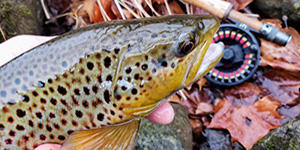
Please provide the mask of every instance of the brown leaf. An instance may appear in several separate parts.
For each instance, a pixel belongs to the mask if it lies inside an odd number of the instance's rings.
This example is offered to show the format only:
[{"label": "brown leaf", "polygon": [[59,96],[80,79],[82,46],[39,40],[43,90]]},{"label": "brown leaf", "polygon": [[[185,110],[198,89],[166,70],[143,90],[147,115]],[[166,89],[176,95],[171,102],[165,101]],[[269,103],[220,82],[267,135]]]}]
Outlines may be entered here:
[{"label": "brown leaf", "polygon": [[236,86],[235,86],[229,89],[225,89],[224,94],[226,98],[229,102],[235,106],[250,105],[252,105],[258,98],[262,92],[258,87],[253,84],[249,82],[246,82],[240,85]]},{"label": "brown leaf", "polygon": [[283,32],[289,35],[292,35],[292,38],[290,42],[284,47],[263,39],[261,39],[261,51],[262,57],[261,55],[262,62],[266,63],[271,66],[275,68],[278,68],[286,70],[300,72],[300,36],[298,32],[293,28],[292,27],[286,28],[281,28],[281,21],[274,19],[276,20],[269,20],[271,19],[267,20],[266,21],[270,22],[277,27]]},{"label": "brown leaf", "polygon": [[292,72],[279,70],[275,69],[265,69],[263,74],[257,77],[256,82],[259,88],[263,89],[263,95],[269,95],[273,98],[277,99],[278,100],[284,105],[288,104],[289,105],[295,105],[299,103],[300,101],[300,90],[299,92],[300,86],[300,78],[299,73]]},{"label": "brown leaf", "polygon": [[[168,2],[169,7],[172,14],[185,14],[185,13],[179,5],[178,2],[174,1],[169,1],[171,2]],[[169,12],[168,11],[165,3],[160,3],[162,4],[154,4],[154,8],[156,9],[158,13],[164,16],[167,15],[169,15]]]},{"label": "brown leaf", "polygon": [[274,101],[269,97],[264,97],[250,106],[246,106],[236,107],[232,105],[226,100],[217,99],[219,100],[216,110],[215,108],[216,113],[212,119],[211,123],[206,127],[211,128],[226,129],[230,132],[231,136],[234,141],[239,141],[244,147],[248,149],[261,138],[265,135],[272,129],[276,128],[280,126],[280,120],[282,117],[276,111],[279,105],[278,102]]},{"label": "brown leaf", "polygon": [[213,107],[211,104],[207,103],[200,102],[199,104],[198,102],[195,112],[196,115],[206,115],[210,114],[214,112]]}]

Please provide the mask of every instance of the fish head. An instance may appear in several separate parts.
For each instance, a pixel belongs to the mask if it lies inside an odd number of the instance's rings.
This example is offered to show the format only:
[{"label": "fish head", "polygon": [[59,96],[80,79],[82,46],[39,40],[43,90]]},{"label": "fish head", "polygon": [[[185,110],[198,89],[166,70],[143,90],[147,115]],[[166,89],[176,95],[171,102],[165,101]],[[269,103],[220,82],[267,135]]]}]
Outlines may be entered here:
[{"label": "fish head", "polygon": [[125,52],[121,63],[123,64],[119,69],[126,73],[126,69],[130,68],[130,73],[133,80],[130,83],[131,87],[135,88],[133,96],[132,93],[127,93],[139,102],[134,105],[145,106],[158,103],[162,99],[170,95],[177,90],[184,87],[197,80],[204,75],[218,63],[222,56],[224,49],[224,44],[215,44],[207,51],[214,35],[219,28],[219,20],[213,16],[187,15],[165,18],[163,22],[155,22],[156,26],[152,26],[153,20],[149,23],[143,25],[143,31],[140,29],[135,35],[141,34],[146,31],[152,35],[143,34],[145,35],[139,38],[143,39],[142,45],[137,44],[136,51]]}]

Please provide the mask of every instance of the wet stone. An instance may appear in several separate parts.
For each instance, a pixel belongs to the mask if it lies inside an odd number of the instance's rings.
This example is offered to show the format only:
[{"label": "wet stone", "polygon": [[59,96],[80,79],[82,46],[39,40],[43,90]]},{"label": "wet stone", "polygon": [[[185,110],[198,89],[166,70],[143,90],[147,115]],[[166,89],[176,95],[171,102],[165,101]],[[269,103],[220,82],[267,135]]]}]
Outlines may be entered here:
[{"label": "wet stone", "polygon": [[134,149],[137,150],[143,150],[147,149],[152,150],[192,150],[192,131],[185,108],[181,105],[180,104],[172,103],[172,105],[175,111],[175,115],[174,119],[171,123],[167,125],[163,125],[155,123],[152,122],[144,118],[142,119],[140,127],[141,127]]}]

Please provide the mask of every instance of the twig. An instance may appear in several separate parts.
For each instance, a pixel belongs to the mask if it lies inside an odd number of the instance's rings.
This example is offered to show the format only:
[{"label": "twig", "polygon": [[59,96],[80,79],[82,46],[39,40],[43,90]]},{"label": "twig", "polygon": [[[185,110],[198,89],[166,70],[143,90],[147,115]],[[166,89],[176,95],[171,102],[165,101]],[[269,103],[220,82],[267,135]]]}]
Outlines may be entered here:
[{"label": "twig", "polygon": [[101,14],[104,20],[107,21],[111,21],[111,19],[107,14],[103,7],[101,2],[99,1],[101,0],[97,0],[97,3],[101,12]]},{"label": "twig", "polygon": [[150,0],[145,0],[146,3],[153,13],[157,16],[162,16],[153,8],[152,4],[152,1]]},{"label": "twig", "polygon": [[42,7],[44,12],[47,19],[50,19],[51,17],[49,12],[45,5],[44,0],[40,0],[41,2]]},{"label": "twig", "polygon": [[119,0],[114,0],[115,4],[116,4],[117,8],[119,11],[123,20],[126,20],[126,18],[119,3]]},{"label": "twig", "polygon": [[120,2],[120,6],[121,5],[126,9],[137,18],[142,18],[137,14],[131,9],[130,9],[128,5],[123,2]]},{"label": "twig", "polygon": [[172,12],[171,11],[168,3],[167,0],[164,0],[166,7],[167,10],[169,15],[172,15]]},{"label": "twig", "polygon": [[4,40],[5,41],[6,41],[6,37],[4,32],[1,27],[0,25],[0,31]]},{"label": "twig", "polygon": [[141,0],[138,1],[140,2],[136,2],[139,0],[133,0],[133,2],[135,5],[142,13],[145,17],[151,17],[144,9],[141,5]]}]

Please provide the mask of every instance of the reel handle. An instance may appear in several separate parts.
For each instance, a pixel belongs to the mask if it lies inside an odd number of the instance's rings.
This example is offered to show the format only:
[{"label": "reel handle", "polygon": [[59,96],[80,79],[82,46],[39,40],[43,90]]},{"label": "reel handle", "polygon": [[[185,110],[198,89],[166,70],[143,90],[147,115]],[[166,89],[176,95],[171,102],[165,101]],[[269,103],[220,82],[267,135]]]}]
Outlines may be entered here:
[{"label": "reel handle", "polygon": [[221,0],[182,0],[184,1],[191,4],[199,7],[216,16],[222,19],[224,19],[231,18],[248,26],[254,29],[268,40],[276,43],[282,46],[284,46],[291,40],[291,36],[279,31],[279,29],[275,27],[265,23],[263,23],[255,19],[249,17],[235,10],[233,10],[233,7],[231,3]]}]

